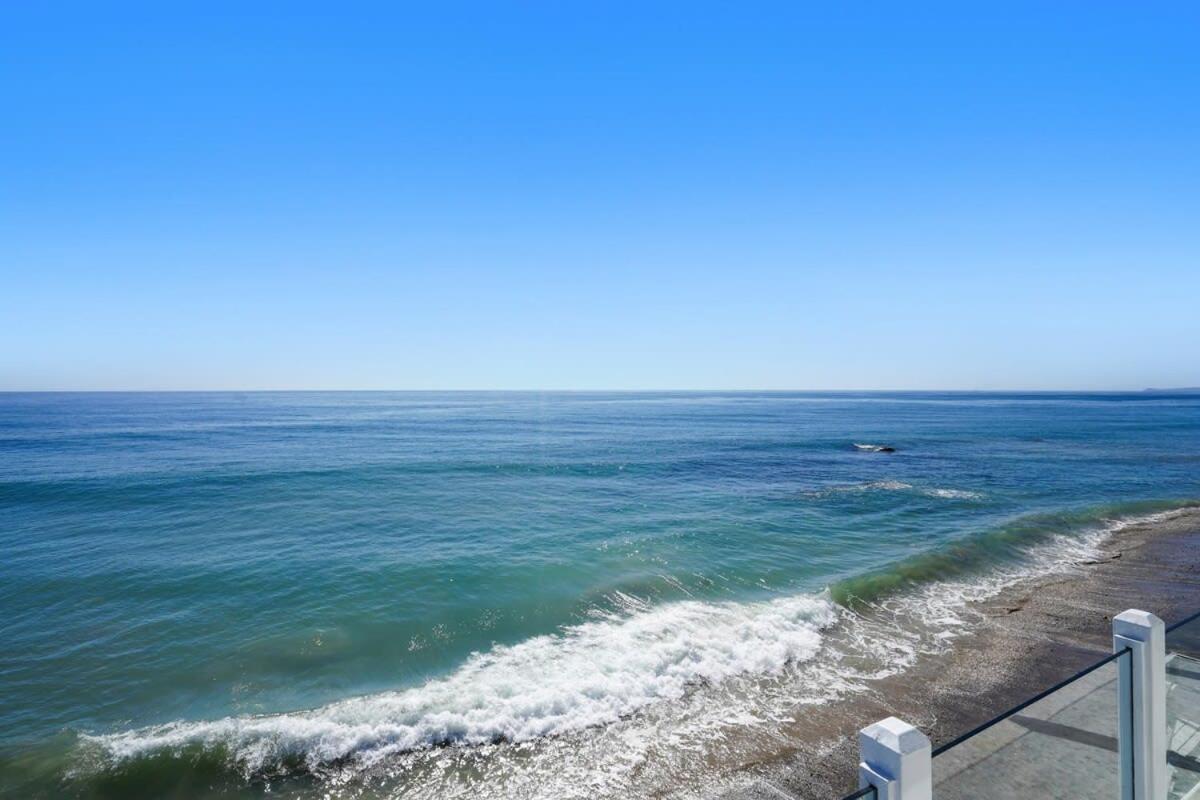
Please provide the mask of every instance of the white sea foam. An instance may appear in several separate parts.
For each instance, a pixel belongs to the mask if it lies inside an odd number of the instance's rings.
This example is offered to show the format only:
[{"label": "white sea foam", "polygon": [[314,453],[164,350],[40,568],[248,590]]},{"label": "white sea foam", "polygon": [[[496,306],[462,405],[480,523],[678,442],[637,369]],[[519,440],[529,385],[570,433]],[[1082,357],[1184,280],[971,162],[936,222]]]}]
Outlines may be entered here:
[{"label": "white sea foam", "polygon": [[[452,674],[416,688],[353,699],[302,712],[201,722],[181,722],[85,738],[112,762],[192,746],[220,748],[248,773],[297,757],[318,773],[333,763],[341,776],[398,760],[401,773],[419,763],[430,770],[411,796],[423,798],[537,796],[586,799],[601,787],[614,796],[636,796],[628,784],[639,765],[662,747],[695,753],[761,741],[755,731],[789,723],[801,707],[869,687],[873,681],[909,668],[920,655],[945,650],[976,621],[978,604],[1019,581],[1074,569],[1099,556],[1108,537],[1133,524],[1158,522],[1187,512],[1179,510],[1113,520],[1083,532],[1052,537],[1028,549],[1020,562],[978,576],[933,582],[881,600],[872,613],[860,614],[834,605],[825,593],[746,603],[677,602],[655,607],[627,595],[617,598],[620,611],[547,635],[472,656]],[[463,781],[450,765],[467,751],[477,768],[483,759],[503,759],[499,774],[489,768],[487,785]],[[432,749],[441,744],[476,745],[472,748]],[[517,748],[495,747],[496,742],[520,743]]]},{"label": "white sea foam", "polygon": [[970,629],[971,617],[981,612],[972,605],[992,598],[1005,589],[1024,581],[1052,575],[1072,572],[1085,563],[1101,557],[1105,543],[1115,534],[1132,526],[1162,522],[1189,513],[1195,509],[1187,508],[1111,519],[1083,531],[1056,535],[1027,549],[1020,560],[1010,565],[998,566],[981,575],[933,582],[883,600],[878,607],[894,614],[919,620],[922,624],[938,630],[938,638],[943,641]]},{"label": "white sea foam", "polygon": [[413,689],[347,700],[309,711],[256,717],[233,717],[207,722],[178,722],[87,739],[117,761],[159,750],[172,750],[191,745],[224,746],[248,772],[287,757],[302,757],[311,767],[344,758],[369,763],[389,754],[444,744],[477,744],[498,741],[519,742],[612,722],[657,701],[678,699],[696,684],[719,682],[740,674],[768,674],[815,655],[821,644],[821,631],[837,621],[837,609],[826,596],[801,595],[756,603],[678,602],[624,616],[582,624],[475,655],[450,675]]},{"label": "white sea foam", "polygon": [[817,494],[835,493],[881,491],[906,491],[914,488],[912,484],[896,480],[880,480],[853,484],[829,487]]},{"label": "white sea foam", "polygon": [[872,490],[895,491],[902,491],[912,489],[912,485],[901,481],[891,480],[882,480],[861,484],[855,487],[851,487],[851,490],[860,490],[867,491]]},{"label": "white sea foam", "polygon": [[930,488],[921,490],[923,494],[933,497],[948,499],[954,499],[977,500],[982,499],[983,495],[978,492],[966,490],[947,488]]},{"label": "white sea foam", "polygon": [[825,496],[831,494],[871,492],[876,491],[899,492],[910,492],[930,497],[942,499],[975,500],[983,499],[984,495],[979,492],[961,489],[932,487],[921,487],[905,482],[897,480],[880,480],[853,484],[830,487],[826,489],[810,493],[814,496]]}]

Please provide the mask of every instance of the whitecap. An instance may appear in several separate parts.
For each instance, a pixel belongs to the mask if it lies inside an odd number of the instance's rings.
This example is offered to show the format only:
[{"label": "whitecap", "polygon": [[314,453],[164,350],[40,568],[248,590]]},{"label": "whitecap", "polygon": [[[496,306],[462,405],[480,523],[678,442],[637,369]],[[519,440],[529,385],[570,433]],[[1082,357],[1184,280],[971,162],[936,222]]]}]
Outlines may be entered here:
[{"label": "whitecap", "polygon": [[985,496],[980,492],[962,489],[931,487],[919,487],[907,482],[889,479],[866,482],[862,483],[829,487],[825,489],[806,493],[808,496],[820,497],[832,494],[855,493],[877,491],[900,492],[912,492],[932,498],[967,500],[981,500]]},{"label": "whitecap", "polygon": [[923,494],[931,497],[947,499],[979,500],[983,498],[982,493],[974,491],[949,488],[931,488],[921,490]]},{"label": "whitecap", "polygon": [[484,744],[498,741],[521,742],[610,723],[659,701],[680,699],[695,685],[717,683],[737,675],[766,675],[814,657],[822,643],[821,631],[835,623],[838,611],[827,595],[800,595],[753,603],[680,601],[610,620],[587,622],[473,656],[452,673],[415,688],[346,700],[309,711],[259,716],[230,717],[213,721],[182,721],[117,733],[84,737],[114,761],[191,746],[224,747],[246,772],[254,772],[287,758],[301,758],[310,768],[347,758],[368,765],[387,755],[447,744]]},{"label": "whitecap", "polygon": [[[431,770],[413,796],[436,798],[529,796],[513,788],[528,780],[546,789],[545,797],[593,798],[599,781],[615,796],[630,796],[631,767],[662,743],[699,753],[712,740],[727,746],[732,728],[771,726],[794,717],[799,707],[868,688],[875,681],[909,668],[920,655],[946,651],[958,637],[974,630],[982,612],[977,604],[1022,580],[1080,569],[1083,562],[1095,559],[1111,535],[1132,525],[1162,521],[1187,511],[1173,511],[1111,520],[1080,533],[1058,535],[1028,549],[1021,561],[975,576],[937,581],[882,599],[865,615],[836,606],[826,593],[797,595],[750,603],[681,601],[655,607],[627,601],[622,612],[473,656],[448,675],[410,689],[355,698],[301,712],[173,723],[84,738],[111,763],[195,745],[224,752],[248,774],[296,757],[318,774],[331,763],[344,776],[400,756],[399,764],[454,762],[455,753],[477,753],[479,759],[506,758],[508,772],[487,772],[489,784],[461,783],[452,771]],[[497,742],[516,743],[509,760]],[[435,745],[474,745],[441,751]]]},{"label": "whitecap", "polygon": [[976,605],[993,597],[1004,590],[1021,582],[1058,574],[1067,574],[1079,569],[1081,565],[1099,559],[1106,543],[1116,534],[1130,527],[1162,522],[1195,510],[1187,508],[1110,519],[1081,532],[1059,534],[1026,549],[1019,561],[1009,565],[997,566],[981,575],[933,582],[908,592],[898,594],[879,603],[877,607],[896,615],[913,619],[928,627],[942,632],[941,638],[949,639],[972,630],[971,621],[983,613]]}]

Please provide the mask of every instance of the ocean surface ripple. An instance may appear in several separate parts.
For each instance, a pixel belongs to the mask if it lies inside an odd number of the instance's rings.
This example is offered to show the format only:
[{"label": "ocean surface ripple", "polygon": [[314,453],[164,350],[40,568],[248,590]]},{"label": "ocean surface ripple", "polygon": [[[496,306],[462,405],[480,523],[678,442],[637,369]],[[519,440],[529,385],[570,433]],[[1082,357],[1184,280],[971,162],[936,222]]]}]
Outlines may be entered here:
[{"label": "ocean surface ripple", "polygon": [[969,605],[1021,580],[1076,569],[1124,526],[1179,515],[1200,497],[1200,398],[1134,395],[742,394],[335,394],[9,395],[0,397],[1,609],[8,646],[0,659],[8,690],[0,700],[0,793],[24,796],[155,796],[195,784],[217,797],[270,791],[296,797],[647,797],[687,775],[714,778],[754,736],[777,736],[808,707],[856,691],[950,646],[976,622]]}]

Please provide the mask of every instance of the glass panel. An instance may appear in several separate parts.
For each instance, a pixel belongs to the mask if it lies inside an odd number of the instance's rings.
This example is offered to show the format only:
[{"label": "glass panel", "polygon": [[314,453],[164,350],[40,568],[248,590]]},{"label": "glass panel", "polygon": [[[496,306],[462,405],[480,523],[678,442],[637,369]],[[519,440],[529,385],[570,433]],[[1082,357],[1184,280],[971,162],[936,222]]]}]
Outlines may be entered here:
[{"label": "glass panel", "polygon": [[1172,800],[1200,800],[1200,619],[1195,619],[1171,628],[1167,634],[1167,707],[1169,788],[1168,797]]},{"label": "glass panel", "polygon": [[877,800],[877,790],[872,786],[867,786],[844,798],[843,800]]},{"label": "glass panel", "polygon": [[1121,663],[1129,660],[1129,652],[1082,676],[997,723],[940,753],[933,759],[934,795],[939,800],[1028,800],[1032,798],[1120,798],[1120,774],[1117,741],[1118,674]]}]

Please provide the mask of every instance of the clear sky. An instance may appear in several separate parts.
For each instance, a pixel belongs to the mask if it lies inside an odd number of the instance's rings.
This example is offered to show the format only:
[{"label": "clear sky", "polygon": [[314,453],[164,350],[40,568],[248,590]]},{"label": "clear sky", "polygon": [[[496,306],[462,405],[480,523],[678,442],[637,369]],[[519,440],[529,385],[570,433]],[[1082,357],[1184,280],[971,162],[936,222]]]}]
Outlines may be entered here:
[{"label": "clear sky", "polygon": [[5,3],[0,16],[0,389],[447,388],[615,389],[626,388],[1132,388],[1200,385],[1200,3],[1080,3],[378,3]]}]

